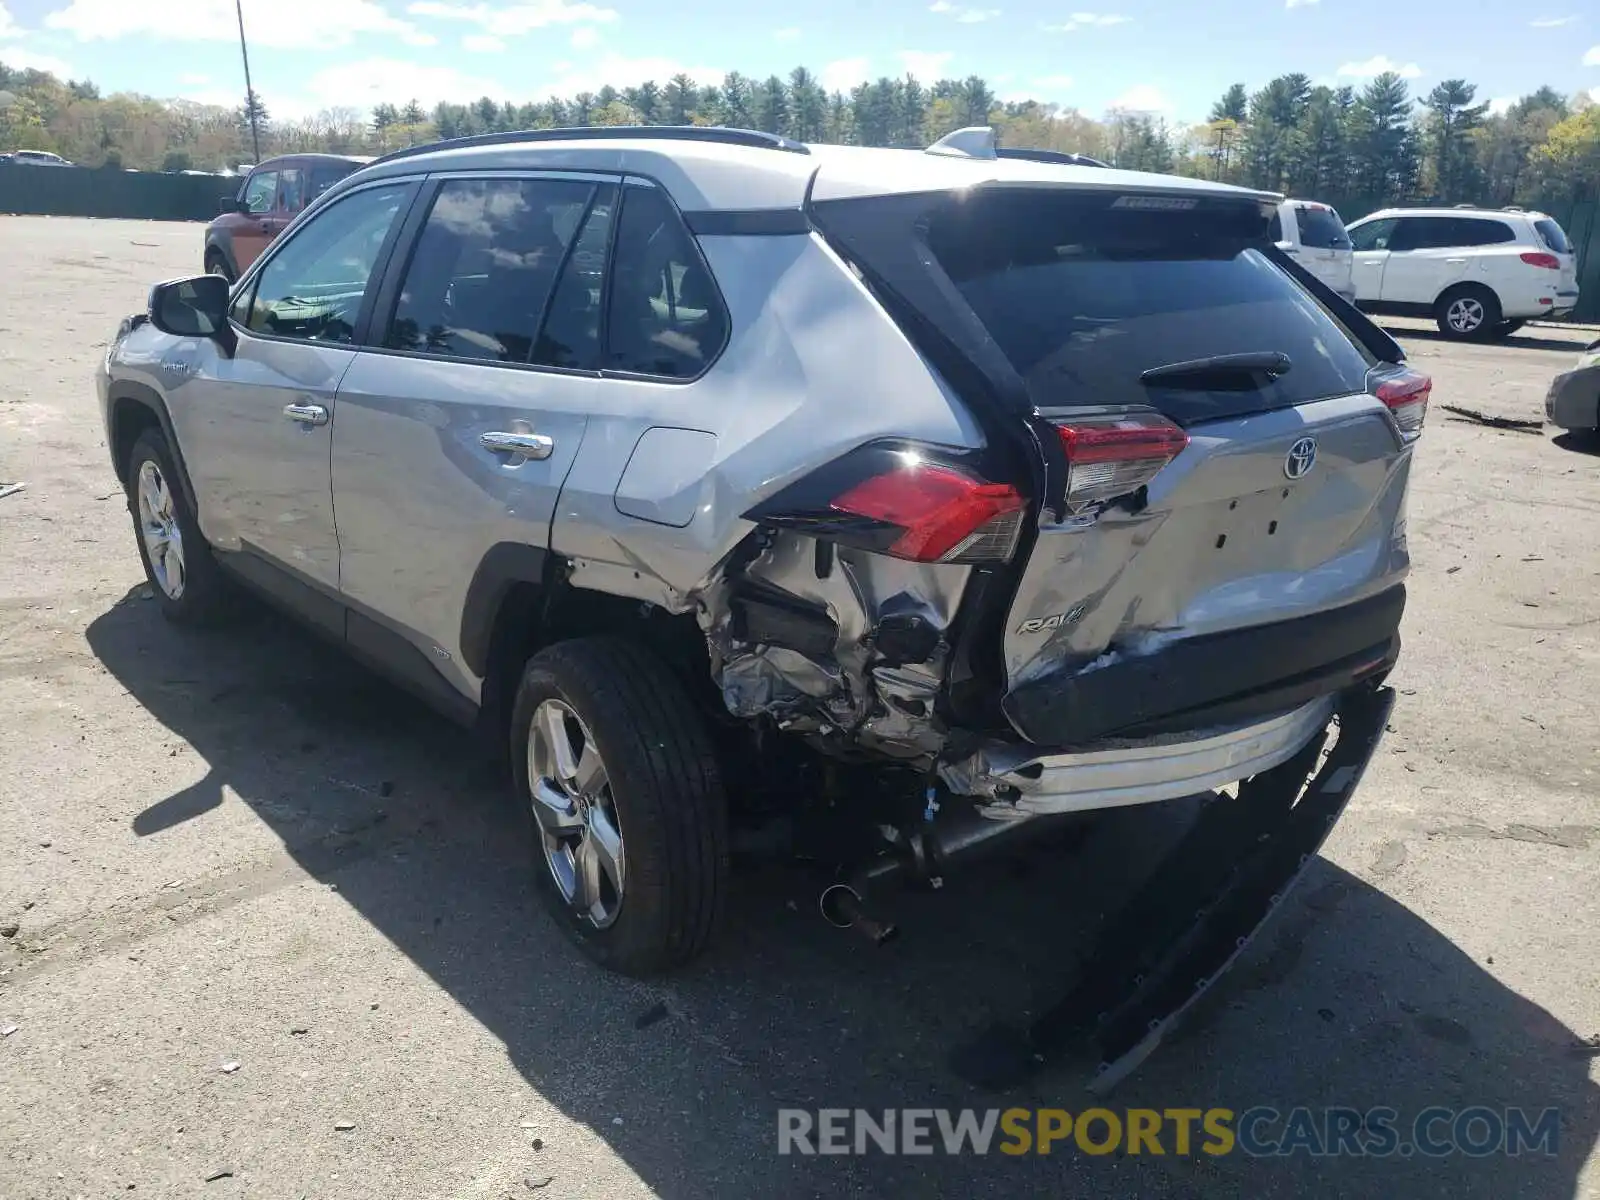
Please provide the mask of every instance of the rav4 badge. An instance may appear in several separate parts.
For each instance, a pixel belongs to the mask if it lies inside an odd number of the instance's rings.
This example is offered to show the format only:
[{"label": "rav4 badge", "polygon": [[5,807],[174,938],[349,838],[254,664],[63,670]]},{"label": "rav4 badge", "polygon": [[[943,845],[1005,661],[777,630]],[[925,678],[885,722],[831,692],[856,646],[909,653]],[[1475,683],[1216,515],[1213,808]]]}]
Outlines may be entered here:
[{"label": "rav4 badge", "polygon": [[1029,634],[1052,631],[1077,621],[1083,615],[1086,606],[1080,605],[1066,612],[1040,618],[1033,618],[1023,622],[1016,631],[1020,634]]}]

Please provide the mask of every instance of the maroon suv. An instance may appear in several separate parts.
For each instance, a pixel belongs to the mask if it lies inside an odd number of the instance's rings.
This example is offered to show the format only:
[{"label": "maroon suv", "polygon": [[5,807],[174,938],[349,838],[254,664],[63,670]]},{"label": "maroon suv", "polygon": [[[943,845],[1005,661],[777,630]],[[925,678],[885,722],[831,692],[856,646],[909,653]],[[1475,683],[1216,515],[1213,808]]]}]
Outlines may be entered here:
[{"label": "maroon suv", "polygon": [[369,157],[309,153],[278,156],[251,168],[237,193],[222,198],[221,214],[208,225],[205,237],[204,263],[206,271],[234,281],[306,205],[337,181],[373,160]]}]

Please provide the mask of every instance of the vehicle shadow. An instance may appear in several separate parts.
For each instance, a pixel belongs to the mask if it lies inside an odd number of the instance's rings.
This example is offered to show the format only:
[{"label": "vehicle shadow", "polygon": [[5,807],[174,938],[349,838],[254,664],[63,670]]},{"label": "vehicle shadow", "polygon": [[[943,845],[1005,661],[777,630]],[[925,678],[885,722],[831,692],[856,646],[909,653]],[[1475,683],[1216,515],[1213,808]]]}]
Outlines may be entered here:
[{"label": "vehicle shadow", "polygon": [[1417,325],[1400,326],[1382,322],[1385,332],[1398,339],[1411,339],[1480,347],[1505,347],[1556,352],[1564,355],[1578,353],[1592,340],[1593,332],[1579,329],[1568,330],[1555,326],[1524,326],[1523,330],[1507,337],[1482,341],[1466,341],[1448,336],[1436,329]]},{"label": "vehicle shadow", "polygon": [[1572,1197],[1600,1129],[1600,1101],[1576,1033],[1493,978],[1417,915],[1326,859],[1316,862],[1280,914],[1181,1032],[1108,1100],[1114,1108],[1393,1107],[1405,1123],[1427,1106],[1561,1109],[1556,1155],[1296,1159],[1166,1154],[1088,1156],[1060,1145],[1049,1157],[778,1157],[776,1111],[781,1107],[1090,1107],[1081,1069],[1053,1065],[1023,1090],[998,1097],[974,1092],[946,1068],[950,1051],[991,1019],[1019,1020],[1054,1000],[1095,914],[1110,904],[1130,863],[1147,870],[1158,845],[1182,824],[1184,805],[1120,814],[1096,827],[1072,857],[1049,845],[975,868],[936,894],[905,896],[895,909],[903,937],[882,950],[827,927],[816,915],[817,882],[796,871],[764,871],[738,882],[728,930],[709,959],[659,985],[616,979],[585,963],[544,917],[530,891],[531,860],[520,822],[480,763],[471,740],[268,613],[245,613],[248,629],[199,634],[169,627],[152,604],[124,603],[95,618],[86,635],[96,657],[135,698],[210,764],[204,780],[127,817],[141,838],[208,816],[228,788],[268,824],[310,876],[338,884],[337,894],[497,1038],[532,1089],[603,1136],[640,1179],[662,1196],[1331,1196]]},{"label": "vehicle shadow", "polygon": [[1600,457],[1600,429],[1578,431],[1569,430],[1556,435],[1552,440],[1557,447],[1574,453],[1596,457]]}]

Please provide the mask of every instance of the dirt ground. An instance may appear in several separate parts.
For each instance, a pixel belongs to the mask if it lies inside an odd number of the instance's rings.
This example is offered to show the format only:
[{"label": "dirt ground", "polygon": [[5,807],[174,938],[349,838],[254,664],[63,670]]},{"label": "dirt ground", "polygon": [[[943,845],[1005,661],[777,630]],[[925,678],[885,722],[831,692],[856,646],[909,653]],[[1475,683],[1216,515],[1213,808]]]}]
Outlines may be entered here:
[{"label": "dirt ground", "polygon": [[1127,1156],[784,1158],[775,1154],[778,1107],[1087,1105],[1081,1072],[1063,1067],[1000,1099],[973,1093],[946,1068],[948,1052],[977,1026],[1049,1003],[1082,934],[1156,814],[1135,814],[1097,831],[1099,854],[1007,862],[900,906],[901,942],[879,951],[821,924],[811,880],[778,872],[741,883],[730,931],[711,959],[663,984],[624,983],[585,965],[535,907],[511,815],[463,736],[270,615],[205,637],[168,628],[147,598],[126,507],[106,455],[90,374],[119,317],[141,308],[149,282],[199,269],[199,227],[0,217],[0,481],[27,484],[0,505],[0,936],[0,1024],[0,1196],[433,1197],[1429,1196],[1556,1199],[1600,1196],[1600,1068],[1589,1041],[1600,1018],[1600,445],[1450,421],[1441,403],[1538,418],[1546,384],[1593,334],[1530,328],[1504,346],[1458,347],[1416,322],[1395,324],[1412,357],[1436,378],[1435,405],[1416,459],[1409,529],[1415,564],[1392,730],[1356,800],[1298,890],[1186,1029],[1115,1094],[1117,1107],[1390,1106],[1409,1116],[1430,1105],[1562,1110],[1555,1157],[1285,1159]]}]

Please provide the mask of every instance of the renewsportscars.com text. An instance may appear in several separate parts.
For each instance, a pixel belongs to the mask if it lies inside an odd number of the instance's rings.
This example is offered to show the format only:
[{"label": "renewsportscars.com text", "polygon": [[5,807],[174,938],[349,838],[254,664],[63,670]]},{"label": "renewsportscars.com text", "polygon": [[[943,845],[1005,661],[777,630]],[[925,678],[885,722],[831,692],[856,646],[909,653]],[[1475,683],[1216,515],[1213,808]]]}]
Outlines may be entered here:
[{"label": "renewsportscars.com text", "polygon": [[1556,1155],[1558,1144],[1560,1110],[1428,1107],[1406,1118],[1393,1108],[1299,1107],[1284,1110],[1258,1105],[1251,1108],[1086,1109],[1077,1113],[1064,1109],[783,1109],[778,1112],[778,1154],[818,1155],[1051,1154],[1190,1156],[1243,1154],[1254,1157],[1410,1157]]}]

